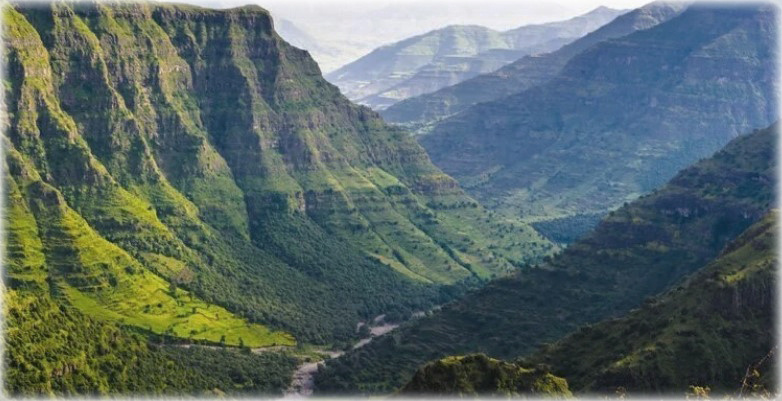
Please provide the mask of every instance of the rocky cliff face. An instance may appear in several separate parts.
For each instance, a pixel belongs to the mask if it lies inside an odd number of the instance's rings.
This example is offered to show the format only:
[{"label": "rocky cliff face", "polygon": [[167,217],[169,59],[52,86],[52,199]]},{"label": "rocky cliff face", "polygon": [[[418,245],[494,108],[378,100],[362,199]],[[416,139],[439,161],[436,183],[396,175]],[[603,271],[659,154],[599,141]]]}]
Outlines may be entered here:
[{"label": "rocky cliff face", "polygon": [[[227,343],[254,346],[342,340],[355,336],[355,322],[387,311],[401,316],[453,296],[442,286],[462,286],[507,273],[547,252],[552,246],[526,225],[505,219],[494,220],[449,177],[432,165],[423,149],[404,132],[387,126],[371,110],[353,105],[325,80],[309,55],[278,38],[268,13],[257,6],[218,11],[186,6],[135,4],[20,4],[4,10],[7,75],[5,90],[8,112],[5,122],[9,200],[21,217],[10,224],[13,269],[8,284],[15,288],[50,288],[58,301],[89,316],[159,334],[217,342],[225,334]],[[492,233],[513,232],[513,239],[490,242]]]}]

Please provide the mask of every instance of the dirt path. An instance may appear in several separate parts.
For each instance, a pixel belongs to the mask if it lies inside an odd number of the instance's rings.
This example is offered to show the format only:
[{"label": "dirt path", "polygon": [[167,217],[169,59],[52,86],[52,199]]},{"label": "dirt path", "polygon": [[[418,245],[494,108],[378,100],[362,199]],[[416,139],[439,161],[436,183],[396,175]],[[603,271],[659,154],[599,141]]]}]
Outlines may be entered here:
[{"label": "dirt path", "polygon": [[[318,362],[310,362],[301,364],[294,373],[291,385],[285,393],[284,398],[304,398],[312,396],[314,388],[314,380],[318,370],[318,366],[324,363],[323,360]],[[390,332],[397,328],[400,325],[382,322],[385,315],[381,315],[372,320],[375,325],[370,328],[371,337],[362,339],[353,345],[353,349],[359,348],[369,343],[374,339]],[[319,353],[330,356],[332,359],[337,358],[344,354],[344,351],[319,351]]]},{"label": "dirt path", "polygon": [[[215,350],[228,349],[238,349],[235,347],[219,345],[197,344],[155,344],[159,346],[173,347],[187,349],[193,347],[203,348]],[[253,348],[249,349],[254,353],[259,354],[267,352],[277,352],[295,348],[292,346],[282,345],[284,346],[272,346]]]}]

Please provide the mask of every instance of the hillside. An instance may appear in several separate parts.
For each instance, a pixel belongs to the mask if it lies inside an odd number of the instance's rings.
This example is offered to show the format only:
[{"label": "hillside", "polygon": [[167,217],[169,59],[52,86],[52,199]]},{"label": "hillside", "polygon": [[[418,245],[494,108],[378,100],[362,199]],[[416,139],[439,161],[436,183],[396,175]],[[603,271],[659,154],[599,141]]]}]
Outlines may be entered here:
[{"label": "hillside", "polygon": [[566,380],[540,370],[523,368],[517,365],[490,358],[480,354],[463,356],[453,356],[429,363],[418,370],[409,383],[404,386],[399,393],[405,395],[432,395],[485,396],[511,396],[515,397],[526,396],[536,397],[567,398],[571,396]]},{"label": "hillside", "polygon": [[425,134],[439,120],[459,112],[475,104],[502,98],[543,83],[555,77],[571,58],[603,41],[628,35],[636,31],[650,28],[679,14],[685,7],[684,3],[673,3],[655,2],[621,15],[590,33],[550,53],[528,55],[498,69],[463,81],[430,93],[408,98],[379,111],[385,120],[415,129],[418,134]]},{"label": "hillside", "polygon": [[[3,9],[6,70],[4,132],[10,265],[6,285],[22,298],[50,296],[50,305],[78,321],[85,318],[111,328],[180,341],[244,347],[289,346],[302,343],[331,344],[356,338],[355,324],[383,313],[400,318],[448,300],[480,282],[507,273],[550,252],[554,247],[524,223],[490,214],[461,190],[456,182],[432,165],[422,148],[403,131],[388,126],[370,109],[353,105],[321,77],[318,67],[306,53],[287,44],[274,32],[268,12],[256,6],[217,11],[180,5],[66,3],[14,5]],[[25,381],[28,390],[39,384]]]},{"label": "hillside", "polygon": [[106,395],[120,393],[130,393],[142,396],[203,396],[263,394],[280,395],[287,386],[297,362],[292,356],[282,353],[269,352],[258,355],[232,350],[214,351],[195,348],[159,347],[149,344],[146,338],[126,331],[114,324],[95,320],[50,298],[45,292],[9,289],[4,293],[5,341],[3,394],[17,397]]},{"label": "hillside", "polygon": [[[778,213],[774,212],[767,215],[728,245],[718,258],[663,295],[646,301],[642,307],[623,317],[588,326],[534,354],[524,363],[546,363],[558,374],[567,378],[574,391],[614,393],[621,386],[630,394],[670,393],[681,395],[692,385],[711,388],[712,395],[723,392],[733,394],[737,392],[749,368],[761,362],[775,346],[774,315],[777,255],[776,248]],[[771,375],[773,363],[770,359],[756,368]],[[766,389],[774,392],[774,382],[770,379]]]},{"label": "hillside", "polygon": [[776,41],[775,11],[769,6],[698,5],[691,6],[678,16],[656,26],[621,38],[604,41],[571,59],[556,78],[544,84],[499,100],[478,104],[439,123],[430,134],[420,138],[435,164],[458,180],[474,196],[488,206],[509,214],[535,220],[604,213],[660,186],[679,170],[719,149],[740,134],[769,125],[777,118]]},{"label": "hillside", "polygon": [[409,381],[417,368],[426,362],[450,355],[481,352],[496,358],[509,358],[526,355],[544,343],[553,341],[583,325],[623,314],[640,305],[645,298],[658,294],[718,256],[725,246],[768,212],[774,199],[776,126],[736,138],[720,152],[682,171],[664,187],[609,214],[592,232],[540,266],[525,269],[510,277],[496,280],[428,317],[409,322],[390,334],[330,362],[315,380],[321,393],[381,393],[393,391]]},{"label": "hillside", "polygon": [[766,395],[775,393],[775,384],[767,378],[773,375],[774,353],[773,312],[774,298],[778,212],[768,214],[727,245],[718,258],[686,279],[683,283],[655,298],[648,299],[641,307],[620,318],[581,327],[577,332],[514,363],[499,361],[479,354],[462,357],[447,357],[424,365],[401,390],[402,394],[501,395],[538,393],[551,394],[541,389],[558,387],[543,384],[568,383],[565,379],[547,372],[522,368],[526,366],[543,367],[569,379],[573,389],[581,395],[612,395],[621,392],[627,395],[663,394],[682,397],[693,386],[709,389],[711,395]]},{"label": "hillside", "polygon": [[381,47],[358,59],[326,75],[327,79],[338,86],[347,97],[357,102],[379,110],[403,99],[437,90],[480,74],[493,71],[527,54],[542,53],[554,50],[596,29],[624,12],[601,7],[589,13],[564,21],[525,26],[502,32],[479,26],[452,25]]}]

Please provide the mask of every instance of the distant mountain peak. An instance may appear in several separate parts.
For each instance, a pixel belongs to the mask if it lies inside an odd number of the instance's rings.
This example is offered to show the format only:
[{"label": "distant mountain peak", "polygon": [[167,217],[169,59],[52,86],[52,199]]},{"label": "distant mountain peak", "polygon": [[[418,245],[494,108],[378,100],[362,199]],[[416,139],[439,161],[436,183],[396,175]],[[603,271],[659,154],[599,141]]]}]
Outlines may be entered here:
[{"label": "distant mountain peak", "polygon": [[353,100],[379,110],[405,98],[433,91],[483,73],[495,70],[525,55],[547,52],[560,47],[594,30],[623,12],[605,8],[601,10],[566,20],[526,25],[505,31],[499,31],[478,25],[450,25],[379,47],[361,58],[326,75],[327,79],[339,87],[346,96]]}]

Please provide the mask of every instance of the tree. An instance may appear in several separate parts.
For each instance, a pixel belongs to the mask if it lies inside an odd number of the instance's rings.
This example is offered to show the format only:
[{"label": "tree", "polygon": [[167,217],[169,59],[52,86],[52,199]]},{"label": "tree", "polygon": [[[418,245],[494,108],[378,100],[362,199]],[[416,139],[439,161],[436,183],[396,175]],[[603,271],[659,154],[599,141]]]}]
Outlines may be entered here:
[{"label": "tree", "polygon": [[172,277],[169,281],[169,291],[173,297],[176,297],[177,295],[177,291],[178,285],[175,279],[173,278]]}]

